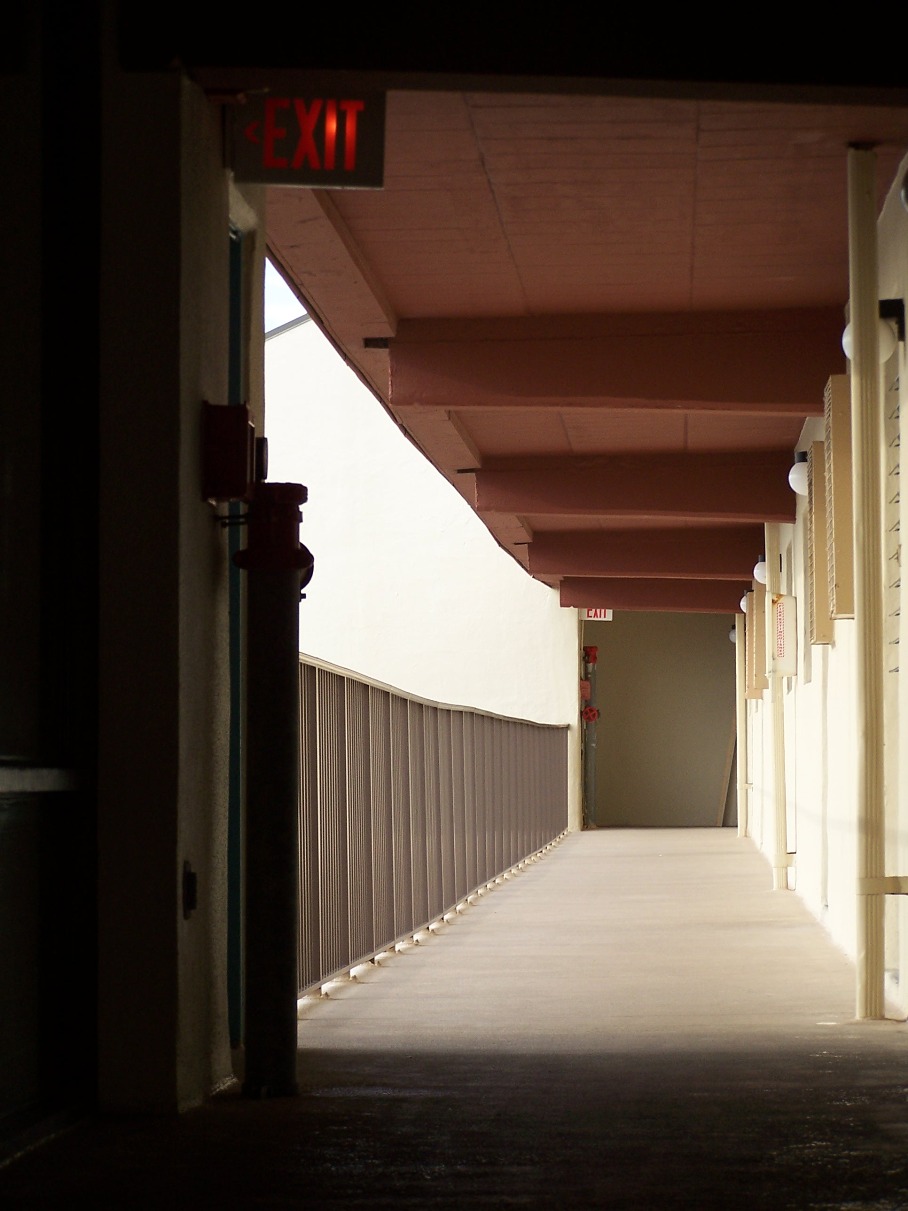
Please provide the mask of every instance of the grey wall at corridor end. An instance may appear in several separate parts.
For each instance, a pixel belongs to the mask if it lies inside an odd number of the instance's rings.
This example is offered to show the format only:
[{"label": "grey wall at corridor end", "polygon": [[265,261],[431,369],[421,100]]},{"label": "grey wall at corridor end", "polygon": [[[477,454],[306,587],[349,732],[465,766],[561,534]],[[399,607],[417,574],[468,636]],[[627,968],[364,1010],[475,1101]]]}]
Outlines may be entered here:
[{"label": "grey wall at corridor end", "polygon": [[735,724],[735,646],[729,641],[730,615],[617,613],[611,622],[584,624],[584,644],[598,645],[597,700],[601,713],[597,729],[597,800],[595,821],[601,827],[706,827],[735,819],[725,811]]}]

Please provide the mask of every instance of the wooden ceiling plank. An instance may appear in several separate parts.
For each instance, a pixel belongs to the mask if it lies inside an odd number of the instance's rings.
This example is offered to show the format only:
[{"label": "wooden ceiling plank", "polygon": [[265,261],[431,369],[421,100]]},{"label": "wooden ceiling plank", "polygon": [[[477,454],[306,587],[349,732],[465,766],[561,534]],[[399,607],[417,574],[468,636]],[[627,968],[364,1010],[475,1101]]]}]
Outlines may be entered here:
[{"label": "wooden ceiling plank", "polygon": [[562,607],[581,607],[662,612],[739,613],[740,598],[751,586],[750,582],[731,582],[700,580],[570,578],[560,581],[560,603]]},{"label": "wooden ceiling plank", "polygon": [[594,577],[747,580],[762,549],[764,528],[755,524],[747,526],[725,526],[708,528],[583,532],[539,532],[528,548],[528,568],[532,575],[568,577]]},{"label": "wooden ceiling plank", "polygon": [[827,378],[841,365],[841,310],[794,310],[789,316],[733,318],[726,315],[662,317],[599,317],[598,333],[589,325],[578,335],[537,336],[538,322],[525,336],[515,324],[496,337],[494,323],[482,334],[467,336],[455,324],[449,334],[437,320],[422,329],[418,320],[402,323],[390,345],[392,408],[422,405],[451,408],[572,407],[639,407],[809,415],[822,413],[822,391]]},{"label": "wooden ceiling plank", "polygon": [[703,522],[730,520],[741,522],[795,521],[795,499],[786,480],[791,461],[790,451],[754,454],[661,454],[566,460],[512,460],[523,465],[508,465],[508,460],[496,460],[504,465],[475,471],[475,506],[481,514],[487,511],[555,516],[590,515],[607,517],[686,518]]}]

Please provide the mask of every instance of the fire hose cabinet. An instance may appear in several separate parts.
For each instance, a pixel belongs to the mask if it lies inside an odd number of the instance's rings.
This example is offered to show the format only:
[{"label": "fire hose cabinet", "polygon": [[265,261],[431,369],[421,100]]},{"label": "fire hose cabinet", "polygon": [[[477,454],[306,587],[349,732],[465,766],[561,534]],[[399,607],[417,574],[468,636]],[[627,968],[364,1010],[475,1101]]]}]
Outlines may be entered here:
[{"label": "fire hose cabinet", "polygon": [[772,595],[771,608],[771,637],[770,654],[771,672],[776,675],[787,677],[797,675],[797,601],[793,595]]}]

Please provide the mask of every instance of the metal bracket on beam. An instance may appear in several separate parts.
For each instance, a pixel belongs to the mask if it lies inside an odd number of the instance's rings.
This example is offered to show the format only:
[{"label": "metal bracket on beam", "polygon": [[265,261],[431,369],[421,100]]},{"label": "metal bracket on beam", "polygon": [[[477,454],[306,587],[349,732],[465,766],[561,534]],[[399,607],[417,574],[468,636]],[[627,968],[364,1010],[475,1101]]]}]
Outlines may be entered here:
[{"label": "metal bracket on beam", "polygon": [[904,343],[906,338],[905,309],[904,299],[898,298],[879,300],[879,314],[881,319],[895,322],[899,341]]}]

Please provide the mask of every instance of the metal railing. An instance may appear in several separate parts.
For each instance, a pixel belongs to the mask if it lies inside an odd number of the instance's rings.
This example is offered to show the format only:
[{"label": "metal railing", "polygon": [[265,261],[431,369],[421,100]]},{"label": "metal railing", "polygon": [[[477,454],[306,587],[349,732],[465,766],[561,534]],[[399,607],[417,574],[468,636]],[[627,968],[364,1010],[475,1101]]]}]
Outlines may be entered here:
[{"label": "metal railing", "polygon": [[300,955],[299,978],[301,995],[432,923],[477,889],[560,836],[567,827],[567,727],[549,726],[426,702],[307,659],[301,659]]}]

